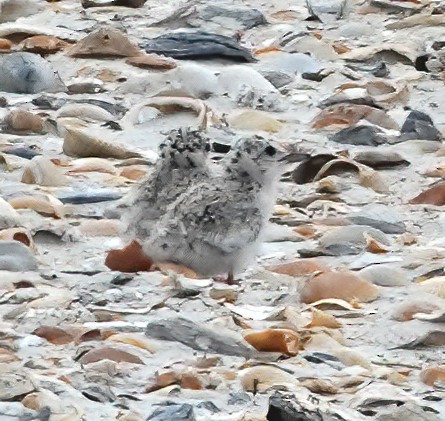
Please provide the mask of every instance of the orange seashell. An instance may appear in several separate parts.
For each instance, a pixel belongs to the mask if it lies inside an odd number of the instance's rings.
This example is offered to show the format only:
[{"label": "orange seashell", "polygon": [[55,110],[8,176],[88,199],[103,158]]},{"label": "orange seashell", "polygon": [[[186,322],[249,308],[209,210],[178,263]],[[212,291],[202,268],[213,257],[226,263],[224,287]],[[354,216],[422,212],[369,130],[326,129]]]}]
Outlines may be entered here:
[{"label": "orange seashell", "polygon": [[184,373],[181,375],[180,382],[180,386],[185,389],[197,390],[201,390],[203,388],[200,380],[197,376],[192,373]]},{"label": "orange seashell", "polygon": [[134,57],[130,57],[130,58],[126,60],[126,63],[136,67],[142,68],[153,69],[172,69],[177,67],[176,63],[171,59],[167,59],[163,57],[153,54],[143,55]]},{"label": "orange seashell", "polygon": [[265,47],[254,51],[254,54],[257,55],[263,54],[266,53],[278,51],[282,51],[283,50],[276,46],[268,46],[270,47]]},{"label": "orange seashell", "polygon": [[300,341],[298,335],[295,331],[288,329],[265,329],[267,330],[257,331],[250,330],[242,332],[244,339],[251,345],[259,351],[270,352],[278,352],[289,355],[297,355]]},{"label": "orange seashell", "polygon": [[24,110],[16,110],[11,112],[5,117],[5,121],[9,128],[15,131],[30,131],[40,133],[43,129],[43,121],[40,116]]},{"label": "orange seashell", "polygon": [[45,339],[49,342],[56,345],[60,345],[69,343],[73,341],[75,338],[64,329],[58,327],[48,326],[42,326],[33,332],[34,336],[35,335]]},{"label": "orange seashell", "polygon": [[300,225],[294,229],[294,231],[306,238],[312,238],[317,234],[317,230],[310,225]]},{"label": "orange seashell", "polygon": [[434,387],[436,382],[440,381],[441,382],[445,382],[445,366],[439,366],[435,367],[432,367],[422,370],[420,374],[420,377],[423,383],[427,384],[426,385]]},{"label": "orange seashell", "polygon": [[128,166],[122,169],[123,170],[119,173],[121,177],[125,177],[131,180],[138,180],[144,177],[147,173],[146,167],[142,166],[134,165],[131,166]]},{"label": "orange seashell", "polygon": [[37,35],[28,38],[23,41],[19,46],[22,50],[39,54],[52,54],[57,52],[61,50],[70,45],[70,44],[58,38],[52,36],[44,35]]},{"label": "orange seashell", "polygon": [[350,48],[343,43],[338,41],[332,44],[332,46],[335,52],[340,55],[348,52],[351,51],[351,48]]},{"label": "orange seashell", "polygon": [[109,269],[124,272],[128,272],[149,271],[152,265],[152,260],[143,253],[141,245],[137,241],[133,240],[129,245],[119,250],[111,250],[106,257],[105,264]]},{"label": "orange seashell", "polygon": [[377,298],[379,294],[379,288],[353,273],[348,271],[342,272],[326,272],[314,277],[307,282],[301,293],[301,301],[308,304],[322,299],[335,298],[341,299],[347,301],[357,300],[366,302],[371,301]]},{"label": "orange seashell", "polygon": [[378,254],[386,253],[390,251],[390,249],[386,246],[369,235],[369,234],[365,233],[366,245],[366,250],[371,253]]},{"label": "orange seashell", "polygon": [[339,328],[343,325],[333,316],[315,308],[312,308],[312,320],[307,326],[308,328],[315,327],[323,327],[335,329]]},{"label": "orange seashell", "polygon": [[429,204],[439,206],[445,205],[445,181],[442,182],[438,183],[432,187],[421,193],[417,196],[412,199],[407,203],[411,204]]},{"label": "orange seashell", "polygon": [[330,270],[328,267],[319,262],[315,259],[303,259],[295,261],[285,263],[278,265],[274,266],[267,269],[276,273],[283,274],[291,276],[302,276],[310,274],[317,272],[326,272]]},{"label": "orange seashell", "polygon": [[6,39],[2,38],[0,38],[0,50],[10,50],[12,47],[12,42]]}]

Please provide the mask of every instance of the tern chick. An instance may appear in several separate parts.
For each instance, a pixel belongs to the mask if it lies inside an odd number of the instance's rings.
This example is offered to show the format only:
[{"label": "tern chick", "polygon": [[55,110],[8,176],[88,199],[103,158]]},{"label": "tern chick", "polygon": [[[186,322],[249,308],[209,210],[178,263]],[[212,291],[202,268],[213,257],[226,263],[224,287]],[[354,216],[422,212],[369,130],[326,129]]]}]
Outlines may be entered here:
[{"label": "tern chick", "polygon": [[190,267],[201,275],[210,276],[224,273],[228,274],[227,282],[232,282],[234,273],[242,271],[255,257],[264,227],[269,218],[272,207],[275,202],[275,187],[279,173],[279,162],[280,152],[265,139],[257,136],[247,139],[242,139],[236,143],[233,149],[222,163],[223,174],[191,183],[189,188],[181,194],[155,226],[151,234],[143,243],[143,251],[155,261],[171,261]]}]

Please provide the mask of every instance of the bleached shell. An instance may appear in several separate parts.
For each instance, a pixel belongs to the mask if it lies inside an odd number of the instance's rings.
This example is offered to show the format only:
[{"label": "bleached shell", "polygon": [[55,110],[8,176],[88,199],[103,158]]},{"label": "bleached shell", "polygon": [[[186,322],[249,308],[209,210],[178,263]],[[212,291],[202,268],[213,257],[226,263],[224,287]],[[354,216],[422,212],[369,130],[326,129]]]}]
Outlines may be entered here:
[{"label": "bleached shell", "polygon": [[436,277],[423,281],[420,285],[425,291],[436,295],[440,297],[441,298],[445,298],[445,276],[439,276],[441,277]]},{"label": "bleached shell", "polygon": [[65,154],[69,156],[86,157],[95,157],[123,159],[134,157],[140,157],[139,153],[130,151],[119,145],[115,145],[108,142],[89,135],[86,131],[78,128],[73,128],[65,127],[66,133],[64,137],[63,150]]},{"label": "bleached shell", "polygon": [[62,168],[56,165],[48,158],[41,156],[37,156],[32,159],[25,167],[23,172],[21,182],[28,184],[35,184],[43,186],[60,186],[66,184],[67,180]]},{"label": "bleached shell", "polygon": [[106,122],[115,120],[115,117],[110,113],[104,109],[98,106],[90,104],[66,104],[57,111],[56,116],[57,118],[62,117],[75,117],[83,120],[90,121],[101,121]]}]

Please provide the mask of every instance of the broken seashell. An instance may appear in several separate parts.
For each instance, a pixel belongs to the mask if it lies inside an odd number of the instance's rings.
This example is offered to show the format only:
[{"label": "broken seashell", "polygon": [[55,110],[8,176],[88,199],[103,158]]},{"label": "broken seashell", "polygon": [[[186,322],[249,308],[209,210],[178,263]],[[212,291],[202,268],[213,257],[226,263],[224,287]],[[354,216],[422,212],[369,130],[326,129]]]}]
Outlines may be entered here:
[{"label": "broken seashell", "polygon": [[146,337],[137,333],[124,332],[122,333],[116,333],[109,336],[106,340],[106,342],[122,343],[134,346],[148,351],[151,353],[156,353],[157,347]]},{"label": "broken seashell", "polygon": [[108,142],[101,140],[86,133],[86,130],[77,128],[65,127],[66,133],[64,137],[63,150],[64,153],[69,156],[80,157],[96,157],[109,158],[124,159],[136,157],[141,157],[140,153],[130,151],[121,146],[112,144]]},{"label": "broken seashell", "polygon": [[64,206],[62,202],[54,197],[48,194],[44,195],[34,196],[21,196],[13,198],[8,201],[11,206],[15,209],[31,209],[44,216],[50,216],[56,218],[61,218],[64,216],[65,212]]},{"label": "broken seashell", "polygon": [[429,204],[439,206],[445,205],[445,181],[436,184],[412,199],[407,203],[412,204]]},{"label": "broken seashell", "polygon": [[137,356],[129,352],[120,349],[109,347],[102,347],[104,348],[93,349],[89,351],[80,358],[80,362],[83,364],[89,364],[103,360],[109,360],[117,362],[125,362],[135,364],[144,364],[142,360]]},{"label": "broken seashell", "polygon": [[109,269],[124,272],[128,272],[149,271],[153,263],[151,259],[146,256],[142,251],[141,245],[136,241],[132,241],[129,245],[119,250],[111,250],[106,257],[105,264]]},{"label": "broken seashell", "polygon": [[441,298],[445,298],[445,276],[438,276],[440,277],[436,277],[428,279],[420,283],[420,285],[425,291],[430,293],[436,295]]},{"label": "broken seashell", "polygon": [[332,105],[324,109],[312,120],[311,125],[315,129],[320,128],[324,128],[332,126],[350,126],[357,123],[363,119],[368,121],[371,123],[387,129],[399,130],[398,124],[382,110],[366,105],[362,105],[339,103],[341,104]]},{"label": "broken seashell", "polygon": [[31,234],[27,229],[23,228],[11,228],[5,229],[0,231],[0,240],[11,240],[18,241],[22,243],[31,249],[35,249],[35,246],[33,238]]},{"label": "broken seashell", "polygon": [[73,117],[78,118],[85,121],[95,121],[106,122],[115,120],[115,116],[108,111],[101,107],[93,104],[81,103],[76,103],[72,104],[69,103],[64,105],[58,110],[56,114],[56,118],[69,117]]},{"label": "broken seashell", "polygon": [[43,55],[48,54],[53,54],[65,48],[70,45],[70,44],[58,38],[52,36],[44,35],[38,35],[27,38],[18,45],[19,49],[30,52]]},{"label": "broken seashell", "polygon": [[445,366],[437,366],[435,367],[431,367],[424,369],[420,372],[420,378],[422,382],[429,386],[434,387],[436,382],[445,382]]},{"label": "broken seashell", "polygon": [[79,227],[79,231],[83,234],[87,236],[93,237],[102,236],[118,236],[121,230],[121,226],[119,221],[112,219],[105,219],[101,220],[89,220],[82,222]]},{"label": "broken seashell", "polygon": [[22,110],[16,110],[9,113],[5,118],[5,122],[9,129],[16,131],[22,132],[33,131],[31,132],[41,133],[43,130],[43,121],[41,117],[28,111]]},{"label": "broken seashell", "polygon": [[259,351],[272,352],[280,352],[289,355],[295,355],[298,353],[299,341],[299,336],[295,331],[288,329],[267,329],[261,331],[247,330],[242,332],[244,339],[251,345]]},{"label": "broken seashell", "polygon": [[239,372],[239,378],[242,386],[245,391],[254,393],[263,392],[272,387],[282,386],[293,387],[297,384],[297,380],[295,376],[275,366],[257,366],[244,369]]},{"label": "broken seashell", "polygon": [[330,270],[328,267],[319,262],[315,259],[303,259],[295,261],[283,263],[278,265],[273,266],[268,268],[268,270],[276,273],[283,274],[291,276],[303,276],[317,272],[326,272]]},{"label": "broken seashell", "polygon": [[41,156],[36,156],[26,164],[22,175],[21,182],[28,184],[35,184],[43,186],[61,186],[66,184],[67,179],[62,169],[53,163],[51,159]]},{"label": "broken seashell", "polygon": [[68,172],[99,172],[108,173],[113,175],[117,173],[115,166],[110,161],[106,159],[93,157],[83,158],[77,159],[71,162],[71,166]]},{"label": "broken seashell", "polygon": [[324,327],[334,329],[341,328],[341,323],[337,321],[335,317],[322,311],[312,307],[312,318],[311,322],[307,326],[308,328],[317,327]]},{"label": "broken seashell", "polygon": [[169,114],[184,111],[191,110],[198,115],[198,119],[197,124],[200,128],[205,129],[217,118],[203,100],[185,97],[161,96],[153,97],[148,100],[136,105],[129,110],[122,120],[125,123],[134,125],[138,120],[139,113],[143,107],[152,107],[164,114]]},{"label": "broken seashell", "polygon": [[379,295],[379,288],[353,273],[348,271],[340,272],[336,272],[332,271],[323,273],[314,277],[307,282],[301,293],[301,301],[308,304],[322,299],[335,298],[342,299],[346,301],[358,300],[364,302],[375,300]]},{"label": "broken seashell", "polygon": [[52,326],[41,326],[34,331],[33,334],[40,337],[45,339],[49,342],[56,345],[61,345],[69,343],[73,341],[75,338],[64,329],[58,327]]},{"label": "broken seashell", "polygon": [[136,67],[142,68],[155,69],[172,69],[177,67],[176,63],[172,59],[168,59],[164,57],[153,54],[145,54],[147,55],[142,55],[134,57],[130,57],[130,58],[126,60],[126,63]]},{"label": "broken seashell", "polygon": [[366,242],[366,251],[376,254],[384,253],[388,253],[390,250],[387,246],[375,239],[370,235],[368,233],[364,233],[364,235]]},{"label": "broken seashell", "polygon": [[122,177],[128,178],[128,179],[136,181],[141,179],[147,175],[147,168],[146,166],[138,165],[129,165],[131,166],[127,166],[122,169],[119,175]]},{"label": "broken seashell", "polygon": [[230,126],[236,129],[242,130],[255,131],[259,130],[274,133],[279,132],[283,126],[283,123],[276,119],[270,114],[266,112],[257,110],[241,110],[243,111],[238,111],[231,114],[226,118]]},{"label": "broken seashell", "polygon": [[170,272],[174,272],[182,275],[188,278],[195,279],[202,279],[201,276],[191,269],[185,266],[171,262],[158,262],[153,265],[152,270],[158,270],[166,275]]},{"label": "broken seashell", "polygon": [[122,56],[126,57],[137,56],[141,54],[141,52],[138,47],[129,41],[125,34],[114,28],[109,27],[107,28],[101,28],[91,33],[81,40],[68,51],[68,55],[74,57],[97,56]]}]

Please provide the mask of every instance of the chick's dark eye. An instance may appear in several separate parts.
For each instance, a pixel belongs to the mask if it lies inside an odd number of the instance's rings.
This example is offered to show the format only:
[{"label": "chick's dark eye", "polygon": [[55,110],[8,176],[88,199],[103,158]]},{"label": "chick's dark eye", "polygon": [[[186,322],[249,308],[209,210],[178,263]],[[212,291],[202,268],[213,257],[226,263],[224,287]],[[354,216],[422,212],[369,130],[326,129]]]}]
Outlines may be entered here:
[{"label": "chick's dark eye", "polygon": [[274,156],[276,153],[276,149],[274,147],[270,146],[269,146],[265,148],[265,153],[270,156]]}]

